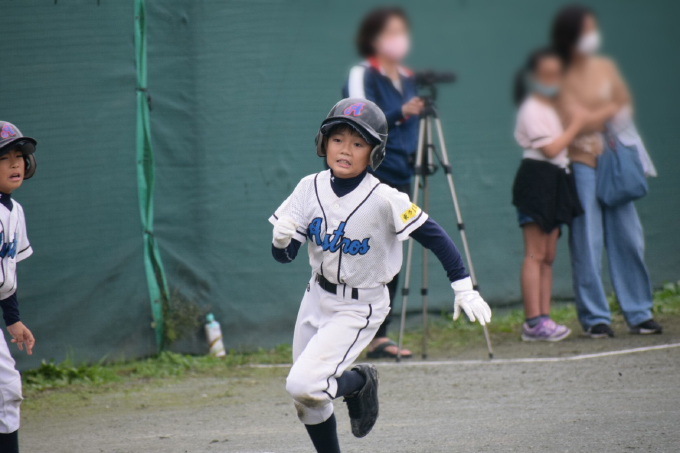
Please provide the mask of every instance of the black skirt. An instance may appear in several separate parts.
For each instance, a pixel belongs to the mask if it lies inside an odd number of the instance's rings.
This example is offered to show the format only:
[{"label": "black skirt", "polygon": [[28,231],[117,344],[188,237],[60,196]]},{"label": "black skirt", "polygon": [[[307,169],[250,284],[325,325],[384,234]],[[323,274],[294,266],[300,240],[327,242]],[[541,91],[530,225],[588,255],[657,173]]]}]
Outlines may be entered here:
[{"label": "black skirt", "polygon": [[549,233],[562,224],[570,224],[573,218],[582,214],[583,210],[579,201],[573,174],[570,169],[565,169],[548,162],[531,159],[523,159],[516,175],[513,186],[513,203],[519,211],[531,217],[545,232]]}]

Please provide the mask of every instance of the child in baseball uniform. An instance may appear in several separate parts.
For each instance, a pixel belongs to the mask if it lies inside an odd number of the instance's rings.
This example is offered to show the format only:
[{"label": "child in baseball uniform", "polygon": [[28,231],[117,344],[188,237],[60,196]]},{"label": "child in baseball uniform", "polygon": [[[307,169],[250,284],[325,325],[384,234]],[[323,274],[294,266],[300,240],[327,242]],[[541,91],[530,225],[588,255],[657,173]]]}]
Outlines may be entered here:
[{"label": "child in baseball uniform", "polygon": [[433,252],[443,264],[455,293],[454,321],[464,310],[471,321],[490,322],[491,309],[474,289],[458,251],[446,232],[404,194],[382,183],[366,171],[369,164],[375,170],[384,159],[387,136],[387,121],[382,111],[371,101],[351,97],[336,104],[322,123],[316,138],[317,155],[326,158],[329,169],[303,178],[292,193],[268,220],[274,225],[272,253],[277,262],[288,263],[295,259],[301,245],[307,242],[312,275],[304,294],[297,318],[293,343],[293,363],[285,387],[293,399],[299,418],[305,426],[317,452],[331,453],[340,452],[332,401],[342,396],[348,406],[352,432],[357,437],[364,437],[370,432],[378,417],[378,373],[372,364],[360,364],[348,369],[374,336],[389,311],[389,295],[386,285],[400,270],[402,263],[402,242],[411,236]]},{"label": "child in baseball uniform", "polygon": [[[23,136],[17,127],[8,122],[0,121],[0,206],[0,304],[4,321],[12,338],[11,342],[16,344],[21,351],[25,348],[30,356],[35,343],[32,333],[20,320],[16,291],[17,285],[16,264],[32,254],[32,249],[27,237],[25,217],[21,205],[12,199],[12,192],[20,187],[23,181],[33,176],[36,166],[33,154],[35,150],[36,142],[33,138]],[[22,399],[21,377],[16,368],[4,336],[0,334],[0,453],[18,453],[18,431],[20,423],[20,406]]]}]

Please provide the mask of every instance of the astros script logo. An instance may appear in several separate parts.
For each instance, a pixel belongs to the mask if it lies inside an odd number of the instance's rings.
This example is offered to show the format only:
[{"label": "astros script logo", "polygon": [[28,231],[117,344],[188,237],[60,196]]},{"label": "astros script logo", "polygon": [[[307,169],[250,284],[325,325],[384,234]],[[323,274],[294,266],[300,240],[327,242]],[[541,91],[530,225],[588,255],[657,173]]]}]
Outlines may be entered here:
[{"label": "astros script logo", "polygon": [[16,134],[14,130],[11,126],[10,124],[5,123],[2,128],[0,132],[0,136],[2,139],[6,139],[11,136],[15,136]]},{"label": "astros script logo", "polygon": [[15,259],[17,252],[17,238],[15,233],[13,241],[8,243],[4,242],[4,232],[0,232],[0,242],[3,244],[0,248],[0,259],[3,259],[8,256]]},{"label": "astros script logo", "polygon": [[360,116],[363,109],[365,105],[365,103],[356,103],[351,105],[344,110],[344,115]]},{"label": "astros script logo", "polygon": [[321,247],[323,251],[329,251],[333,254],[339,250],[350,255],[364,255],[370,250],[369,237],[362,240],[354,240],[344,237],[346,222],[341,222],[337,229],[333,231],[332,235],[327,234],[321,237],[321,231],[322,219],[317,217],[308,225],[308,235],[309,239],[314,241],[316,245]]}]

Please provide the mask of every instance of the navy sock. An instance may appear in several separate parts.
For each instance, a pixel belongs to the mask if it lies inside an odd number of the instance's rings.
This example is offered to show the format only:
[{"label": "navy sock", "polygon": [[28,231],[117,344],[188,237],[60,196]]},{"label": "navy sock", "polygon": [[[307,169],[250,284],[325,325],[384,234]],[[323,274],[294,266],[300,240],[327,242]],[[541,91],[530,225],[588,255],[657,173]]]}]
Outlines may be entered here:
[{"label": "navy sock", "polygon": [[543,318],[542,316],[537,316],[535,317],[526,319],[526,321],[525,321],[528,325],[531,328],[535,327]]},{"label": "navy sock", "polygon": [[333,413],[330,418],[324,422],[316,425],[304,425],[317,452],[318,453],[341,453],[339,445],[335,415]]},{"label": "navy sock", "polygon": [[544,314],[540,315],[540,318],[545,319],[549,319],[550,317],[550,315],[548,314],[542,315]]},{"label": "navy sock", "polygon": [[351,394],[361,390],[365,384],[365,380],[364,376],[355,370],[344,371],[340,377],[336,379],[337,385],[337,390],[335,398],[337,398]]},{"label": "navy sock", "polygon": [[7,453],[19,453],[18,438],[18,430],[8,434],[0,434],[0,452]]}]

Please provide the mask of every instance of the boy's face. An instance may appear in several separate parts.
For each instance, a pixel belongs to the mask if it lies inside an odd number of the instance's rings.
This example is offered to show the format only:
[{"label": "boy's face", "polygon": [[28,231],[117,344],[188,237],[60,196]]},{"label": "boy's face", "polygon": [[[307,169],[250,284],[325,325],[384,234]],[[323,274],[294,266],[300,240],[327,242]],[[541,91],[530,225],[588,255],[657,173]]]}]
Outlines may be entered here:
[{"label": "boy's face", "polygon": [[10,193],[20,187],[23,181],[24,175],[25,165],[22,152],[17,150],[10,150],[9,152],[1,156],[0,157],[0,192]]},{"label": "boy's face", "polygon": [[342,178],[349,178],[360,175],[369,165],[369,159],[372,148],[359,134],[351,130],[346,129],[332,132],[328,137],[325,137],[326,143],[327,164],[332,169],[335,176]]}]

